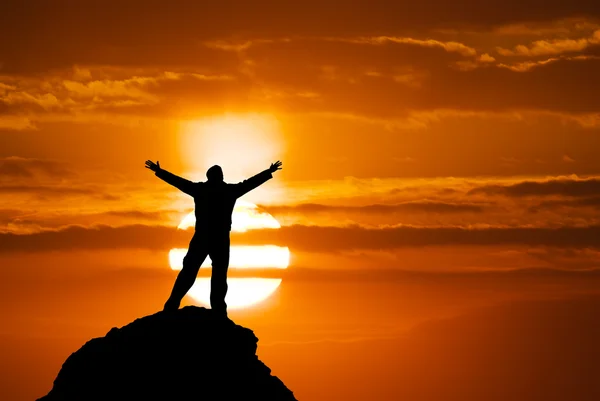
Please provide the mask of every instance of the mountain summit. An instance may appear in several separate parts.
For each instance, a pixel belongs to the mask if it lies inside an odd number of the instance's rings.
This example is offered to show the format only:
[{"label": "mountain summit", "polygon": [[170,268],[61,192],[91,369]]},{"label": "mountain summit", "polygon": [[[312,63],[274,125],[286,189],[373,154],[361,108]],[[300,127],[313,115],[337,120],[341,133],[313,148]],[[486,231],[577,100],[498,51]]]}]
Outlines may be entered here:
[{"label": "mountain summit", "polygon": [[164,400],[172,401],[185,400],[227,400],[296,401],[293,393],[276,377],[271,375],[271,370],[259,360],[256,354],[258,339],[250,329],[238,325],[206,308],[187,306],[172,312],[161,312],[138,319],[121,328],[112,328],[105,337],[91,339],[65,361],[50,392],[37,401]]}]

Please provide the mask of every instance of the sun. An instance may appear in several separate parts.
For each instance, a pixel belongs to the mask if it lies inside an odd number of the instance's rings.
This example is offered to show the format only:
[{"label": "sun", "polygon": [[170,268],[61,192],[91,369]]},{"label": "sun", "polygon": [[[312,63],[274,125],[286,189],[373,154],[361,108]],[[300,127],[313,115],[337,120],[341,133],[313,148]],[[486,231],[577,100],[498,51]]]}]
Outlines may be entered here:
[{"label": "sun", "polygon": [[[229,277],[227,281],[229,288],[225,300],[229,309],[237,309],[246,308],[257,304],[269,298],[277,289],[282,282],[281,278],[240,278],[232,277],[236,269],[261,268],[287,269],[290,259],[290,253],[289,248],[267,244],[254,246],[231,245]],[[269,228],[278,229],[280,225],[274,217],[260,209],[254,204],[240,199],[236,203],[232,216],[232,232],[244,232],[248,230]],[[210,306],[210,278],[197,278],[188,294],[193,300],[205,306]],[[172,270],[181,270],[183,259],[188,249],[174,248],[169,251],[169,263]],[[187,229],[195,226],[195,217],[192,211],[179,224],[178,229]],[[206,269],[211,269],[210,257],[207,257],[201,268]]]}]

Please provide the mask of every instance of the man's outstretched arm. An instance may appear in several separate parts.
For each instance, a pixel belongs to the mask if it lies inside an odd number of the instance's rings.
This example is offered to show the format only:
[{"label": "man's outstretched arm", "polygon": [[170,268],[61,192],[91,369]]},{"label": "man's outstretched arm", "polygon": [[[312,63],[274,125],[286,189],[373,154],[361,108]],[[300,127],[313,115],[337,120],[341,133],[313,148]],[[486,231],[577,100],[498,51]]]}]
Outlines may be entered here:
[{"label": "man's outstretched arm", "polygon": [[161,168],[158,161],[155,163],[149,160],[146,160],[145,167],[155,172],[156,176],[185,193],[193,196],[194,188],[194,183],[188,180],[171,173]]},{"label": "man's outstretched arm", "polygon": [[267,169],[237,184],[236,185],[237,193],[237,197],[241,197],[248,192],[256,188],[267,181],[272,178],[272,173],[281,169],[282,162],[278,161],[271,164],[271,166]]}]

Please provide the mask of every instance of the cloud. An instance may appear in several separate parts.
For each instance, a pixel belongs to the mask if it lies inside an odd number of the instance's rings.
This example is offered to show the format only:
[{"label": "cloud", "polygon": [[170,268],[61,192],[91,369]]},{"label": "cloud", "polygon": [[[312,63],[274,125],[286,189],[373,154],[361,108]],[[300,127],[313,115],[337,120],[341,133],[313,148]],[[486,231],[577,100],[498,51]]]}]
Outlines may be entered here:
[{"label": "cloud", "polygon": [[350,39],[344,38],[328,38],[327,40],[358,44],[384,45],[385,44],[404,44],[427,47],[439,48],[449,52],[455,52],[463,56],[470,57],[477,55],[477,50],[462,43],[451,41],[443,41],[432,39],[418,39],[409,37],[387,36],[373,36],[371,37],[363,37]]},{"label": "cloud", "polygon": [[520,227],[514,228],[488,228],[476,229],[445,227],[429,227],[425,228],[409,227],[397,227],[374,229],[357,227],[336,227],[291,226],[272,231],[250,231],[239,239],[249,244],[272,243],[289,246],[294,249],[311,252],[335,252],[352,249],[387,249],[428,246],[465,245],[478,246],[509,245],[572,247],[591,247],[596,248],[600,246],[600,226],[583,227],[535,228]]},{"label": "cloud", "polygon": [[[280,114],[309,115],[319,113],[349,117],[372,122],[394,129],[424,129],[443,119],[498,118],[524,120],[547,119],[566,121],[593,128],[600,124],[597,114],[600,104],[595,90],[600,80],[595,72],[599,67],[600,59],[591,54],[572,57],[559,56],[541,60],[528,60],[517,63],[496,61],[486,50],[458,41],[397,35],[313,36],[294,37],[284,40],[264,39],[257,45],[244,46],[243,54],[197,45],[199,52],[217,52],[230,57],[214,65],[191,64],[181,61],[178,66],[142,62],[136,67],[121,61],[108,66],[81,62],[35,75],[4,74],[0,79],[0,109],[6,128],[27,129],[44,122],[67,121],[81,122],[108,121],[113,122],[194,119],[226,109],[233,112],[259,111]],[[197,59],[212,61],[213,56],[208,54]]]},{"label": "cloud", "polygon": [[13,209],[0,209],[0,223],[5,223],[23,214],[23,210]]},{"label": "cloud", "polygon": [[[127,8],[115,0],[85,5],[73,0],[58,0],[52,5],[41,5],[31,0],[4,0],[2,14],[7,16],[1,23],[0,38],[18,38],[23,48],[30,49],[24,55],[6,39],[1,42],[0,53],[4,55],[5,68],[32,67],[35,59],[44,64],[38,67],[42,72],[50,66],[57,67],[59,57],[47,60],[36,57],[40,54],[56,54],[69,61],[75,51],[92,61],[113,59],[117,56],[132,63],[135,56],[126,57],[136,46],[143,55],[141,62],[146,62],[153,56],[154,63],[193,61],[193,52],[185,52],[181,49],[191,49],[200,41],[216,40],[251,33],[254,37],[270,38],[288,35],[336,36],[343,34],[357,36],[371,33],[398,34],[406,31],[469,27],[491,27],[540,21],[551,21],[577,16],[598,16],[599,10],[593,0],[576,0],[566,3],[537,0],[507,1],[494,0],[483,3],[475,0],[461,0],[450,4],[442,0],[428,0],[418,3],[393,2],[382,0],[358,1],[341,8],[335,0],[317,1],[313,0],[305,1],[294,0],[284,4],[262,1],[251,4],[240,0],[207,7],[203,4],[177,1],[169,5],[158,1],[129,0]],[[43,17],[52,22],[50,32],[39,22]],[[104,23],[111,19],[111,31],[106,30]],[[41,31],[46,33],[43,42],[39,40]],[[204,27],[200,33],[197,29],[198,25]]]},{"label": "cloud", "polygon": [[[251,245],[271,244],[290,247],[293,251],[318,252],[336,252],[359,249],[385,250],[410,247],[439,246],[492,246],[497,245],[542,246],[568,248],[600,248],[600,226],[545,228],[495,228],[475,229],[448,227],[395,227],[375,229],[357,227],[324,227],[295,225],[276,229],[254,230],[243,233],[232,233],[232,243]],[[141,249],[167,249],[186,246],[192,236],[191,232],[160,226],[131,225],[119,227],[100,226],[94,227],[70,226],[64,229],[27,234],[0,233],[0,252],[36,252],[54,250],[130,248]]]},{"label": "cloud", "polygon": [[555,210],[567,207],[568,208],[587,208],[600,209],[600,196],[594,196],[590,197],[587,197],[572,199],[550,200],[542,202],[530,207],[528,210],[533,213],[538,212],[544,210]]},{"label": "cloud", "polygon": [[543,181],[525,181],[509,185],[486,185],[470,190],[468,194],[503,195],[513,197],[538,196],[543,196],[556,195],[572,197],[582,197],[600,195],[600,179],[596,178],[585,179],[573,178],[560,178]]},{"label": "cloud", "polygon": [[596,60],[600,59],[600,57],[592,55],[580,55],[578,56],[567,57],[565,56],[555,57],[542,60],[527,61],[523,62],[509,64],[503,63],[498,63],[497,67],[501,68],[505,68],[512,71],[517,72],[526,72],[538,67],[561,61],[575,61]]},{"label": "cloud", "polygon": [[105,98],[129,98],[138,99],[142,102],[152,104],[158,102],[158,99],[147,92],[142,88],[154,80],[135,77],[130,79],[121,81],[93,81],[84,83],[66,80],[62,83],[71,96],[75,97],[100,99]]},{"label": "cloud", "polygon": [[15,90],[5,91],[5,93],[0,95],[0,102],[10,106],[12,105],[29,104],[40,107],[47,110],[58,106],[59,102],[55,95],[50,93],[34,94],[25,91]]},{"label": "cloud", "polygon": [[25,116],[11,115],[13,116],[4,116],[0,117],[0,130],[14,130],[18,131],[25,130],[30,130],[35,129],[35,126],[29,118]]},{"label": "cloud", "polygon": [[512,50],[499,47],[497,50],[500,55],[507,56],[532,56],[557,55],[572,52],[579,52],[584,50],[591,46],[600,44],[600,30],[596,30],[588,37],[576,39],[565,39],[543,40],[534,41],[531,45],[527,46],[523,45],[518,45]]},{"label": "cloud", "polygon": [[[171,7],[154,2],[148,4],[134,0],[125,8],[114,2],[84,7],[72,1],[59,0],[65,7],[38,6],[32,12],[21,2],[8,1],[12,17],[0,26],[0,38],[16,38],[28,52],[17,51],[11,39],[0,40],[3,65],[0,92],[7,102],[26,111],[35,106],[36,113],[58,107],[64,116],[103,107],[128,110],[133,116],[177,113],[182,107],[189,113],[205,106],[224,100],[230,108],[248,108],[248,98],[253,106],[302,112],[322,110],[325,104],[333,112],[383,117],[400,117],[407,109],[426,110],[452,108],[463,110],[548,109],[567,105],[578,106],[576,95],[595,92],[595,73],[583,74],[598,66],[571,65],[559,74],[562,80],[550,79],[551,71],[537,72],[527,80],[503,74],[527,67],[493,68],[497,62],[490,53],[496,46],[506,42],[506,35],[494,31],[498,23],[512,24],[512,32],[520,23],[535,26],[537,20],[547,25],[570,16],[597,15],[597,6],[583,0],[567,5],[546,5],[539,0],[481,3],[471,0],[464,0],[451,6],[440,0],[429,0],[417,6],[379,1],[368,5],[346,5],[343,11],[334,1],[292,3],[291,10],[281,6],[258,4],[252,7],[238,1],[233,8],[214,4],[209,10],[199,4]],[[558,95],[540,97],[536,81],[554,81]],[[340,79],[331,84],[321,82],[321,66],[334,66]],[[465,59],[486,73],[456,70],[455,65]],[[52,22],[53,31],[41,40],[39,17]],[[451,28],[459,33],[451,39],[438,33],[441,28]],[[282,94],[286,96],[270,96],[270,102],[255,104],[254,100],[265,94]],[[43,77],[37,88],[26,85],[25,78]],[[482,42],[465,33],[476,29],[486,35]],[[365,79],[368,70],[376,71],[382,79]],[[106,31],[101,19],[111,20],[111,32]],[[113,75],[100,73],[101,67],[112,68]],[[582,83],[576,77],[586,75],[591,82]],[[587,106],[597,106],[590,93]],[[569,32],[586,32],[569,25]],[[144,8],[144,18],[139,18],[139,8]],[[55,77],[68,69],[69,76]],[[192,27],[203,26],[201,34]],[[555,48],[562,42],[549,42]],[[458,9],[469,9],[468,16]],[[128,74],[116,74],[119,68]]]},{"label": "cloud", "polygon": [[[586,0],[549,5],[536,0],[485,3],[469,0],[449,5],[440,0],[429,0],[417,6],[391,2],[347,5],[342,11],[336,2],[292,2],[290,7],[260,3],[251,7],[240,1],[233,7],[214,5],[208,9],[197,3],[174,8],[157,2],[145,3],[134,0],[125,8],[114,2],[84,7],[73,1],[59,0],[65,7],[36,6],[32,12],[25,1],[8,1],[11,18],[0,24],[0,53],[3,57],[0,97],[10,112],[1,124],[18,130],[32,127],[38,119],[48,121],[82,119],[84,114],[98,114],[178,118],[225,107],[234,111],[251,108],[301,113],[319,111],[401,122],[410,113],[453,109],[459,112],[504,112],[544,110],[593,114],[598,108],[595,92],[598,66],[591,60],[574,63],[567,59],[544,63],[528,59],[522,65],[503,63],[500,69],[489,51],[506,42],[506,31],[515,32],[519,26],[551,25],[572,15],[593,17],[598,14],[597,6]],[[530,54],[549,48],[565,49],[569,39],[556,39],[527,47]],[[438,31],[450,27],[459,34],[452,41]],[[52,22],[52,33],[41,32],[40,18]],[[477,30],[486,34],[484,42],[462,33]],[[322,67],[333,67],[334,80],[327,80]],[[572,22],[568,32],[587,32]],[[528,70],[527,80],[509,73]],[[13,44],[15,37],[28,52],[18,51]],[[540,97],[540,86],[555,92]],[[586,39],[590,44],[598,39],[598,31]],[[105,31],[104,20],[111,20],[111,31]],[[500,32],[497,23],[513,27]],[[139,9],[144,8],[144,18],[140,18]],[[192,27],[203,26],[201,34]],[[459,9],[471,10],[467,16]]]},{"label": "cloud", "polygon": [[[441,109],[469,118],[469,113],[490,116],[518,114],[525,118],[529,114],[550,117],[552,112],[558,117],[570,114],[595,114],[598,105],[590,89],[597,86],[593,72],[600,60],[590,57],[557,60],[534,68],[501,63],[504,67],[496,68],[494,62],[478,62],[486,67],[464,72],[453,67],[462,57],[433,48],[400,44],[393,46],[365,46],[344,42],[336,44],[315,40],[298,40],[285,43],[278,43],[249,49],[247,57],[253,61],[253,73],[265,87],[283,87],[319,93],[318,99],[296,99],[285,104],[285,110],[293,112],[338,114],[386,121],[390,124],[417,120],[414,115],[430,113],[440,114]],[[556,90],[556,94],[540,96],[541,92]],[[577,76],[590,77],[591,81],[583,83]],[[526,78],[514,70],[528,70]],[[547,86],[548,81],[555,83],[551,88]],[[486,93],[495,93],[493,97],[485,96]],[[274,107],[283,105],[273,102]]]},{"label": "cloud", "polygon": [[485,209],[485,205],[469,203],[457,203],[423,200],[425,201],[412,201],[395,204],[375,204],[359,206],[326,205],[313,203],[294,205],[282,205],[280,206],[272,205],[264,207],[266,211],[274,215],[290,213],[344,213],[389,214],[407,212],[444,213],[482,213]]},{"label": "cloud", "polygon": [[149,117],[159,109],[169,109],[169,103],[176,97],[181,100],[201,90],[206,93],[211,89],[216,97],[224,94],[231,81],[235,80],[234,76],[223,74],[212,74],[198,70],[175,69],[158,71],[153,67],[133,69],[125,67],[103,66],[75,66],[64,70],[54,71],[44,75],[27,77],[9,76],[0,76],[0,80],[10,83],[0,87],[0,113],[10,119],[5,128],[25,129],[33,126],[33,121],[54,121],[58,120],[77,121],[86,117],[91,121],[97,116],[107,112],[117,115],[144,116]]},{"label": "cloud", "polygon": [[[177,226],[184,214],[177,210],[157,210],[109,209],[118,205],[112,201],[122,198],[92,192],[90,195],[84,192],[85,202],[80,199],[72,199],[79,196],[79,193],[69,194],[52,194],[34,195],[33,201],[40,199],[39,206],[28,209],[0,211],[0,232],[19,234],[34,234],[50,230],[59,231],[69,226],[76,226],[84,228],[93,228],[98,224],[102,224],[107,227],[121,227],[133,224],[166,225]],[[52,210],[48,210],[43,206],[51,197],[72,206],[61,208],[57,207]],[[69,197],[68,202],[64,202],[64,197]]]},{"label": "cloud", "polygon": [[231,80],[234,78],[226,75],[211,75],[195,73],[188,73],[168,71],[164,71],[156,75],[150,76],[134,76],[120,80],[116,79],[91,80],[84,82],[65,80],[62,83],[67,90],[69,95],[75,98],[92,98],[95,102],[105,99],[117,98],[126,99],[134,99],[139,101],[143,104],[154,104],[160,101],[157,95],[152,93],[152,87],[157,87],[164,83],[189,79],[201,81],[218,81]]},{"label": "cloud", "polygon": [[532,23],[523,22],[496,27],[493,29],[493,33],[498,35],[519,37],[528,36],[545,36],[568,35],[574,32],[579,32],[587,30],[594,30],[599,28],[598,24],[585,18],[566,18],[555,20]]},{"label": "cloud", "polygon": [[208,41],[204,42],[204,45],[209,48],[219,49],[225,51],[242,52],[248,49],[253,46],[257,46],[281,42],[285,43],[290,41],[290,38],[282,37],[284,38],[264,39],[249,39],[237,42],[235,42],[224,40],[218,40]]},{"label": "cloud", "polygon": [[[382,267],[355,269],[308,268],[300,266],[296,266],[279,272],[272,269],[248,269],[238,270],[233,274],[237,277],[281,278],[285,280],[316,282],[384,282],[388,283],[394,281],[413,284],[433,279],[440,280],[445,280],[446,284],[459,282],[463,280],[479,280],[480,284],[492,282],[498,284],[503,281],[525,280],[530,279],[537,280],[543,278],[561,280],[575,279],[592,280],[600,279],[600,268],[594,268],[582,269],[580,265],[578,269],[544,268],[496,269],[437,271],[424,271]],[[210,276],[209,272],[205,271],[200,274]]]},{"label": "cloud", "polygon": [[102,226],[94,227],[71,226],[58,230],[51,230],[30,234],[20,234],[4,233],[0,234],[2,241],[0,245],[0,252],[40,252],[52,250],[103,249],[116,249],[120,248],[127,249],[168,249],[178,246],[190,239],[189,233],[171,228],[156,226],[132,225],[133,226],[117,227]]},{"label": "cloud", "polygon": [[73,196],[83,196],[98,199],[105,201],[114,201],[120,199],[120,196],[104,192],[100,189],[91,187],[77,186],[53,185],[0,185],[0,193],[5,195],[18,194],[24,194],[37,199],[46,200],[50,197],[55,198],[61,198]]},{"label": "cloud", "polygon": [[[511,226],[547,227],[593,225],[600,224],[600,218],[590,202],[582,200],[600,196],[594,188],[600,182],[598,177],[556,176],[533,178],[510,177],[500,178],[475,177],[399,178],[359,178],[347,177],[343,179],[283,182],[252,201],[258,204],[263,211],[272,214],[282,226],[305,225],[346,227],[353,224],[363,227],[377,228],[403,225],[415,227],[466,227],[477,228]],[[28,216],[14,221],[6,231],[18,232],[60,227],[69,224],[88,225],[100,223],[113,226],[131,224],[135,222],[169,224],[175,227],[194,203],[176,190],[152,180],[134,185],[123,183],[122,177],[103,172],[95,175],[90,172],[79,171],[80,176],[73,180],[60,177],[43,177],[32,182],[30,177],[13,177],[0,185],[5,209],[19,209]],[[582,199],[581,203],[573,203],[567,214],[563,211],[571,199]],[[518,159],[518,167],[532,165],[535,161]],[[564,164],[557,156],[555,165]]]},{"label": "cloud", "polygon": [[0,158],[0,176],[3,176],[13,178],[29,178],[40,175],[45,176],[63,178],[73,176],[74,172],[67,168],[64,163],[56,161],[32,158],[27,158],[12,156],[10,157]]},{"label": "cloud", "polygon": [[99,214],[96,216],[100,217],[104,214],[111,216],[121,217],[126,218],[139,220],[156,221],[164,221],[165,217],[173,213],[177,213],[179,212],[174,210],[162,211],[156,211],[148,212],[136,210],[115,210]]}]

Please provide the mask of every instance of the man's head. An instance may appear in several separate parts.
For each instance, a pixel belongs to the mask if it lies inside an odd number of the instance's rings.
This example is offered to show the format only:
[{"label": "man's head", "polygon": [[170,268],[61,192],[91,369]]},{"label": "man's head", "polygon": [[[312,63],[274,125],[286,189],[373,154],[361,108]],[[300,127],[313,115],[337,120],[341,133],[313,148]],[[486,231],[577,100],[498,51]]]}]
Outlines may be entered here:
[{"label": "man's head", "polygon": [[214,165],[207,170],[206,175],[209,182],[223,182],[224,177],[223,176],[223,172],[220,166],[216,165]]}]

